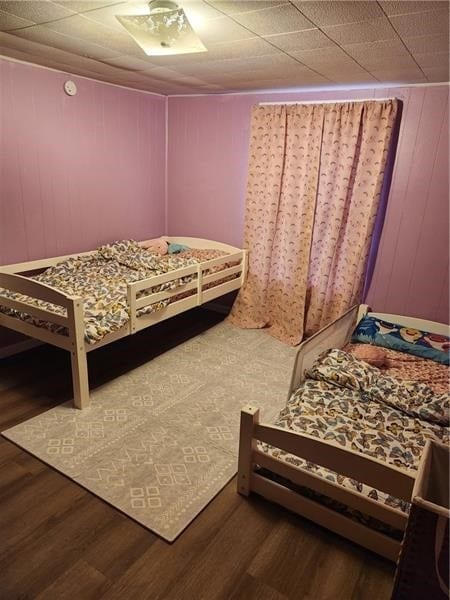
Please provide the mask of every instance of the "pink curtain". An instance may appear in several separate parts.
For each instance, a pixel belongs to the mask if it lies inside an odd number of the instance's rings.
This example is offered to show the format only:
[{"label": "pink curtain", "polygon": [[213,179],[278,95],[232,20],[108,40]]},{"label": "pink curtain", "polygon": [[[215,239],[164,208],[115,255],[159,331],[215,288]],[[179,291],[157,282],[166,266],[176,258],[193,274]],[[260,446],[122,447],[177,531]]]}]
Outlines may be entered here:
[{"label": "pink curtain", "polygon": [[305,335],[310,335],[338,316],[360,299],[391,135],[398,108],[397,100],[326,104],[256,106],[252,113],[249,170],[244,232],[244,246],[250,250],[248,278],[232,309],[230,320],[241,327],[266,327],[272,335],[292,345],[298,344]]}]

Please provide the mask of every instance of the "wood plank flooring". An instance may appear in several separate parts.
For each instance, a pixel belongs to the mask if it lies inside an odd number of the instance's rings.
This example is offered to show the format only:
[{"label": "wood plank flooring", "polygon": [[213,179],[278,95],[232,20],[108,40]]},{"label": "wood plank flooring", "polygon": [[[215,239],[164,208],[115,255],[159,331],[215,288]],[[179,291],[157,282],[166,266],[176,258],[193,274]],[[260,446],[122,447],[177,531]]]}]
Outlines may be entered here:
[{"label": "wood plank flooring", "polygon": [[[180,600],[388,600],[391,594],[394,566],[383,559],[307,521],[255,496],[245,500],[235,492],[236,482],[232,480],[174,543],[169,544],[0,436],[0,600],[34,599],[45,600],[157,600],[161,599]],[[70,363],[68,354],[55,348],[43,346],[0,362],[0,431],[45,411],[71,397]],[[202,309],[196,309],[89,354],[90,381],[93,388],[133,368],[217,323],[223,317]]]}]

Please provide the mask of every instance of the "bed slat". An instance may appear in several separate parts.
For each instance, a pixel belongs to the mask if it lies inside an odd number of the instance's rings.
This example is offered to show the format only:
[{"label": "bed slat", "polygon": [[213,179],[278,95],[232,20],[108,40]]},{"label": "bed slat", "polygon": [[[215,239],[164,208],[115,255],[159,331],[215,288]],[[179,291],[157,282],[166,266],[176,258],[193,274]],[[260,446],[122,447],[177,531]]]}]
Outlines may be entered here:
[{"label": "bed slat", "polygon": [[150,314],[145,314],[140,316],[135,319],[135,331],[139,331],[153,324],[167,319],[189,309],[197,306],[197,297],[194,293],[194,295],[177,301],[170,304],[168,306]]},{"label": "bed slat", "polygon": [[219,271],[209,274],[204,274],[203,279],[203,284],[205,284],[223,279],[224,278],[241,272],[243,266],[239,265],[235,265],[237,266],[230,267],[223,270]]},{"label": "bed slat", "polygon": [[152,304],[172,297],[177,295],[197,288],[197,280],[189,283],[180,285],[174,289],[161,292],[157,292],[150,294],[144,296],[136,299],[135,304],[136,310],[140,309]]},{"label": "bed slat", "polygon": [[172,270],[167,273],[157,275],[129,284],[129,288],[133,290],[136,293],[143,290],[152,288],[167,282],[174,281],[183,277],[197,274],[199,265],[195,264],[187,267]]},{"label": "bed slat", "polygon": [[253,433],[254,438],[336,472],[372,486],[376,489],[383,491],[403,500],[410,501],[415,477],[405,471],[390,465],[389,466],[370,457],[347,448],[343,448],[331,442],[318,439],[303,433],[299,433],[273,426],[256,424]]},{"label": "bed slat", "polygon": [[0,296],[0,306],[2,306],[25,313],[38,319],[66,327],[68,327],[69,322],[67,317],[49,310],[42,309],[29,304],[25,302]]},{"label": "bed slat", "polygon": [[351,490],[311,472],[310,472],[265,453],[260,450],[254,450],[251,461],[289,480],[293,483],[298,485],[307,487],[349,506],[402,531],[406,528],[407,515],[401,511],[381,503],[367,496],[360,493],[355,490]]},{"label": "bed slat", "polygon": [[203,271],[210,269],[217,266],[224,265],[228,263],[237,262],[241,263],[242,259],[243,259],[243,255],[242,251],[241,251],[221,256],[201,262],[200,264]]},{"label": "bed slat", "polygon": [[8,290],[21,293],[31,297],[47,301],[65,308],[69,307],[73,301],[80,299],[78,298],[69,296],[47,285],[20,275],[2,272],[3,266],[0,269],[0,286]]},{"label": "bed slat", "polygon": [[207,302],[215,298],[223,295],[229,292],[240,288],[242,284],[240,278],[237,278],[230,281],[218,285],[203,291],[202,299],[202,303]]}]

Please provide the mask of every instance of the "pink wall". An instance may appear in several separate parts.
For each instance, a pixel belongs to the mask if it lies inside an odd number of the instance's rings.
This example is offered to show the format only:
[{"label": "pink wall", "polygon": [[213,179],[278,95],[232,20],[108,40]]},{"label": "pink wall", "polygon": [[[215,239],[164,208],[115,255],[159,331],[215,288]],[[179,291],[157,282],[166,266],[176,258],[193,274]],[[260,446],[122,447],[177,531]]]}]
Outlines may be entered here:
[{"label": "pink wall", "polygon": [[429,87],[384,88],[322,92],[271,94],[240,94],[224,96],[175,97],[169,99],[168,166],[168,212],[169,234],[191,235],[220,240],[237,245],[242,244],[242,238],[248,147],[250,106],[261,101],[317,100],[358,98],[395,97],[403,99],[404,105],[400,137],[384,228],[372,283],[367,300],[375,310],[394,312],[447,322],[449,318],[448,243],[449,236],[448,207],[448,87]]},{"label": "pink wall", "polygon": [[[166,101],[164,97],[107,85],[97,82],[6,60],[0,60],[0,265],[91,249],[110,239],[154,237],[164,232],[165,190],[165,117]],[[78,85],[78,94],[71,98],[63,92],[63,82],[70,78]]]}]

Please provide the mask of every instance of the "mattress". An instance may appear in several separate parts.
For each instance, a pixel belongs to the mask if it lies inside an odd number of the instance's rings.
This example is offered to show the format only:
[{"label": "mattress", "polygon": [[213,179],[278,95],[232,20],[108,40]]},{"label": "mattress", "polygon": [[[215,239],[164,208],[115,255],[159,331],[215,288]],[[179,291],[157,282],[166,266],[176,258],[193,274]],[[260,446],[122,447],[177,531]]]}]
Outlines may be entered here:
[{"label": "mattress", "polygon": [[[413,471],[417,469],[422,451],[428,438],[448,445],[450,439],[449,416],[449,392],[438,393],[422,382],[404,381],[394,378],[340,350],[331,350],[323,354],[307,374],[305,381],[291,396],[275,424],[280,427],[329,441],[392,465]],[[260,444],[261,449],[268,454],[404,512],[409,511],[409,504],[371,487],[266,444]]]},{"label": "mattress", "polygon": [[[123,327],[129,320],[129,309],[127,299],[127,285],[132,283],[191,265],[195,265],[210,259],[226,255],[226,252],[218,250],[197,250],[161,257],[150,252],[131,239],[101,246],[94,254],[67,259],[30,278],[73,296],[79,296],[83,298],[85,329],[85,341],[91,345],[103,339],[106,335]],[[34,306],[63,315],[67,314],[65,309],[59,306],[0,288],[0,311],[54,332],[66,334],[66,329],[56,324],[40,320],[28,314],[1,306],[1,296],[22,301]],[[196,273],[144,290],[140,295],[175,289],[195,279]],[[177,296],[167,299],[161,300],[138,311],[138,316],[160,310],[182,296]],[[227,268],[222,265],[214,270]]]}]

